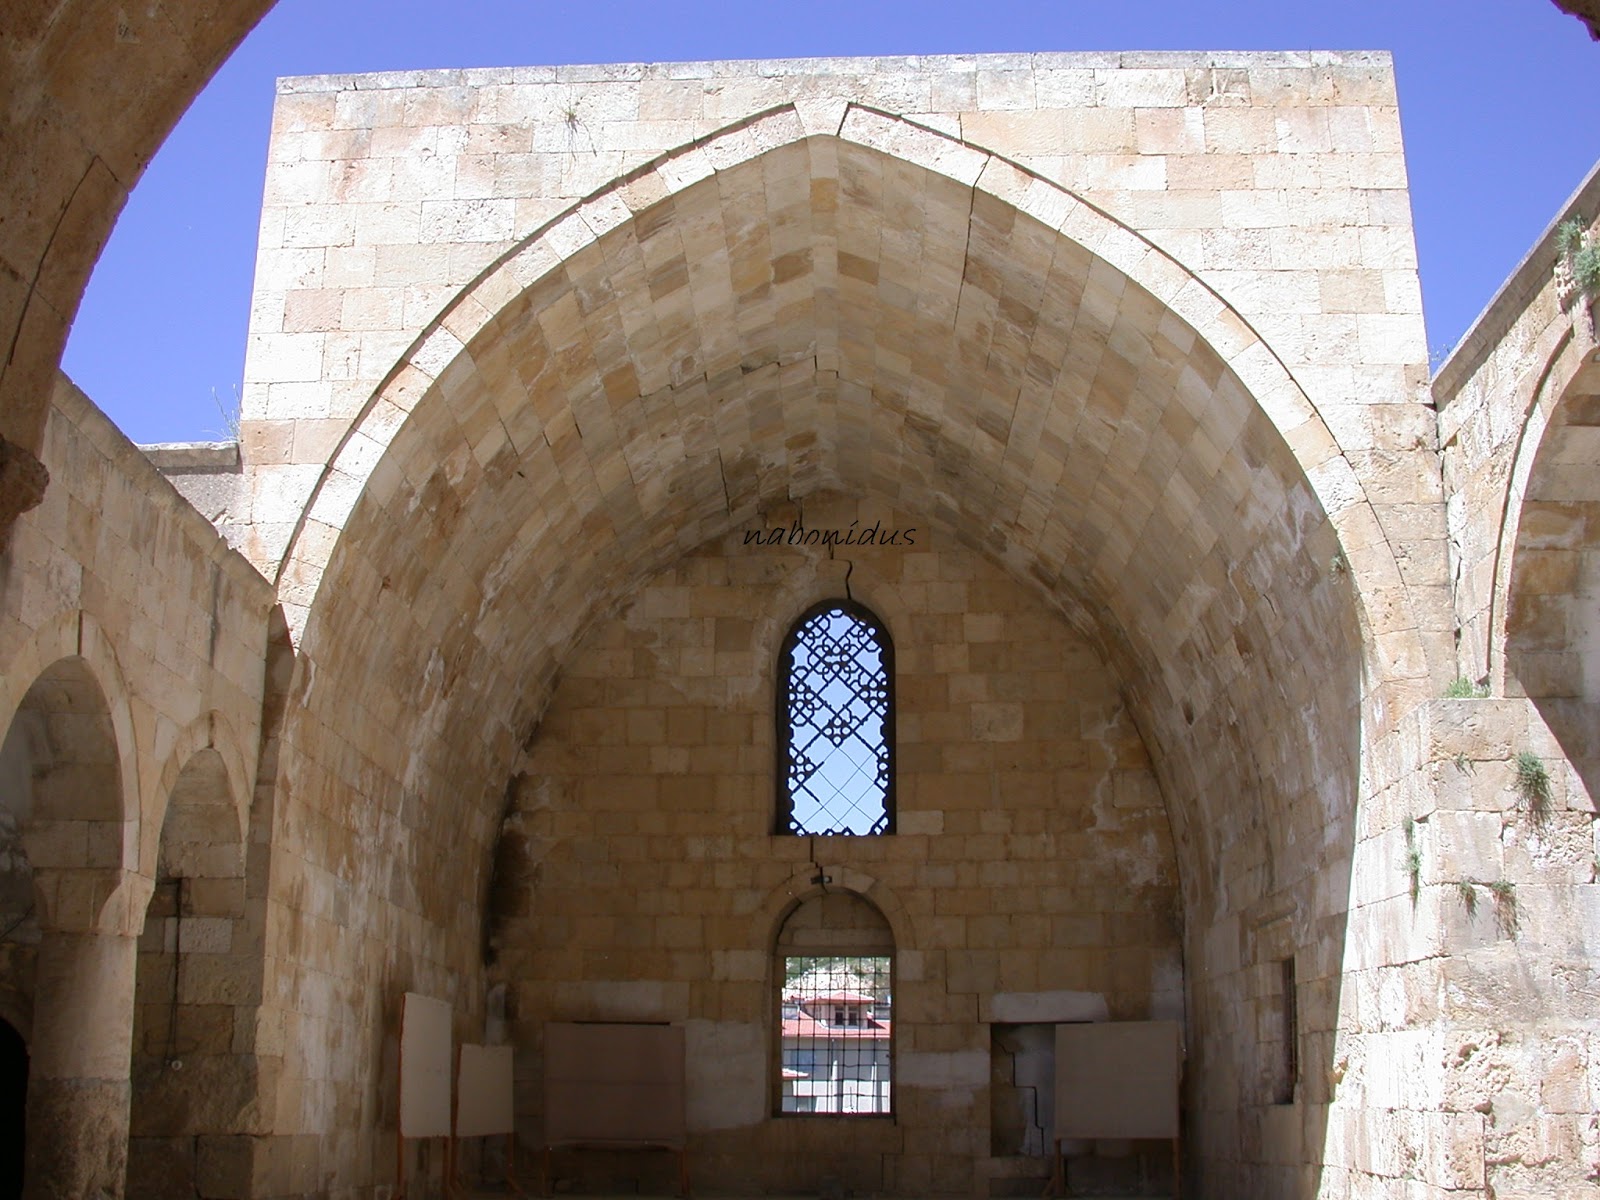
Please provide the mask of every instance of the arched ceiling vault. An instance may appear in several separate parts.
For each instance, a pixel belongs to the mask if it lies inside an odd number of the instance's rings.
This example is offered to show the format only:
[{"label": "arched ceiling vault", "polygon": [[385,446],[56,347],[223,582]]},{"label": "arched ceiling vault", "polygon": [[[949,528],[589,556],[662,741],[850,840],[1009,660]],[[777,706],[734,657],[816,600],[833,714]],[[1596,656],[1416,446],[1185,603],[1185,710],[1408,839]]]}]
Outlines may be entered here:
[{"label": "arched ceiling vault", "polygon": [[[1192,898],[1237,905],[1223,864],[1230,841],[1271,828],[1272,841],[1316,841],[1354,805],[1357,742],[1358,601],[1347,574],[1331,569],[1341,544],[1310,477],[1275,424],[1316,417],[1247,331],[1174,264],[1073,199],[962,145],[870,113],[852,136],[771,137],[758,122],[737,132],[744,156],[715,168],[716,147],[630,180],[582,230],[556,230],[488,275],[397,368],[329,473],[287,560],[279,589],[303,625],[302,729],[330,730],[361,715],[392,738],[369,754],[379,775],[424,798],[443,784],[482,801],[474,821],[492,824],[505,780],[575,637],[645,577],[706,540],[758,523],[761,512],[825,490],[878,497],[974,547],[1031,584],[1097,642],[1121,676],[1168,792]],[[1308,464],[1322,486],[1351,492],[1338,457]],[[461,809],[440,805],[439,848]],[[1174,306],[1210,315],[1207,339]],[[1113,263],[1135,264],[1165,300]]]}]

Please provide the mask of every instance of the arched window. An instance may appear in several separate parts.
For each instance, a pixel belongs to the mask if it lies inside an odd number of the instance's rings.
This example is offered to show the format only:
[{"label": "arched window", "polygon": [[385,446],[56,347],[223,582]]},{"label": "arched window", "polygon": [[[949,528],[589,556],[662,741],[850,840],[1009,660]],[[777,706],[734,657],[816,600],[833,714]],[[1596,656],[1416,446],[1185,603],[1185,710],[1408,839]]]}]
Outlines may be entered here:
[{"label": "arched window", "polygon": [[868,610],[848,600],[830,600],[809,609],[795,622],[781,648],[778,669],[778,805],[776,833],[803,835],[873,835],[893,832],[893,648],[884,625]]},{"label": "arched window", "polygon": [[868,900],[849,892],[835,891],[814,896],[798,904],[783,922],[777,936],[775,981],[778,989],[778,1114],[881,1115],[892,1113],[892,1008],[894,939],[886,919]]}]

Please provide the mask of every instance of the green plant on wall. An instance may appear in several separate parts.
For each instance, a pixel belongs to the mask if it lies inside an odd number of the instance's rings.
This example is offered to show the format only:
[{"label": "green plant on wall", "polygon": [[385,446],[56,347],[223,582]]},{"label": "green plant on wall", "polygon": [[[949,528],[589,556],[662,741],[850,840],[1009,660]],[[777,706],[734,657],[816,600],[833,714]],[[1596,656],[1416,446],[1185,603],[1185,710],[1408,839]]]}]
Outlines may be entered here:
[{"label": "green plant on wall", "polygon": [[1568,258],[1582,246],[1586,231],[1586,224],[1581,216],[1575,215],[1564,220],[1557,225],[1555,233],[1555,242],[1557,253]]},{"label": "green plant on wall", "polygon": [[1574,281],[1584,294],[1592,298],[1600,293],[1600,244],[1590,242],[1574,255],[1572,261],[1572,269]]},{"label": "green plant on wall", "polygon": [[1549,817],[1552,794],[1550,777],[1542,759],[1529,751],[1521,751],[1516,756],[1514,763],[1515,774],[1514,785],[1518,794],[1528,806],[1534,820],[1541,823]]},{"label": "green plant on wall", "polygon": [[1487,698],[1489,693],[1487,683],[1476,683],[1463,676],[1458,676],[1447,686],[1444,694],[1445,698],[1456,699],[1470,698],[1477,699]]},{"label": "green plant on wall", "polygon": [[1518,928],[1518,915],[1514,884],[1503,879],[1484,884],[1494,899],[1497,922],[1502,935],[1508,938],[1515,936]]},{"label": "green plant on wall", "polygon": [[1600,242],[1588,233],[1587,224],[1581,216],[1575,215],[1558,224],[1555,237],[1557,252],[1566,261],[1575,285],[1591,300],[1600,294]]},{"label": "green plant on wall", "polygon": [[1408,878],[1408,889],[1413,908],[1417,904],[1420,893],[1421,853],[1415,842],[1415,822],[1408,816],[1404,822],[1403,829],[1406,845],[1406,851],[1403,861],[1403,867]]},{"label": "green plant on wall", "polygon": [[1476,888],[1482,887],[1488,891],[1494,903],[1496,920],[1500,935],[1507,938],[1515,937],[1518,929],[1518,914],[1514,884],[1505,880],[1487,881],[1462,879],[1455,882],[1458,897],[1470,920],[1477,916],[1479,899]]}]

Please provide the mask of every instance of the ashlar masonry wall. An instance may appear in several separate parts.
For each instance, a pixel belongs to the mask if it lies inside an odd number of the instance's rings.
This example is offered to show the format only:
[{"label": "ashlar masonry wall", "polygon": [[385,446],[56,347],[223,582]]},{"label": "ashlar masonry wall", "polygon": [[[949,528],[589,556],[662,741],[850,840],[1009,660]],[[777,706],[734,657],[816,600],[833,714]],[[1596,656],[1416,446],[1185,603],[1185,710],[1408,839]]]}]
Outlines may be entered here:
[{"label": "ashlar masonry wall", "polygon": [[[1368,752],[1453,660],[1431,412],[1419,400],[1422,346],[1397,145],[1387,64],[1383,57],[1175,55],[634,67],[305,81],[285,85],[261,258],[243,471],[250,498],[229,529],[268,570],[295,540],[279,592],[297,642],[277,793],[276,916],[267,933],[271,1027],[284,1059],[265,1194],[381,1189],[393,1106],[387,1043],[399,992],[412,986],[453,1001],[461,1034],[481,1025],[481,892],[511,777],[546,743],[545,709],[583,631],[690,550],[823,488],[876,497],[983,554],[1050,611],[1071,612],[1111,664],[1164,792],[1185,902],[1191,1048],[1204,1096],[1190,1105],[1196,1173],[1213,1189],[1312,1192],[1351,1156],[1326,1144],[1354,830]],[[1307,1069],[1289,1104],[1269,1062],[1285,1053],[1284,982],[1292,970]],[[901,909],[929,901],[913,867],[903,867]],[[541,224],[587,189],[593,197],[565,223]],[[580,969],[619,983],[598,954]],[[1038,176],[985,154],[986,139]],[[560,167],[549,192],[527,170]],[[948,1162],[940,1186],[972,1183]]]},{"label": "ashlar masonry wall", "polygon": [[[546,1020],[670,1020],[687,1026],[690,1147],[697,1186],[729,1190],[816,1189],[829,1178],[857,1192],[989,1194],[989,1174],[1043,1177],[1046,1165],[991,1157],[991,1023],[1086,1019],[1184,1018],[1180,901],[1165,805],[1115,679],[1086,642],[1032,592],[911,514],[826,498],[769,517],[758,529],[879,527],[907,532],[916,544],[826,552],[745,544],[742,530],[689,556],[637,588],[618,615],[598,622],[571,654],[513,794],[496,868],[491,914],[497,977],[508,981],[519,1076],[519,1129],[536,1146],[541,1123],[541,1025]],[[896,833],[875,838],[774,836],[776,673],[780,644],[793,621],[818,600],[844,596],[848,592],[885,621],[896,657]],[[780,923],[822,875],[876,903],[894,930],[895,1119],[777,1117],[774,949]],[[560,1158],[560,1174],[616,1184],[646,1170],[636,1162]],[[1120,1181],[1136,1182],[1136,1163],[1125,1161]]]},{"label": "ashlar masonry wall", "polygon": [[[1401,519],[1437,475],[1424,456],[1431,440],[1424,333],[1392,67],[1385,53],[1052,54],[560,67],[284,79],[275,111],[243,396],[245,483],[222,525],[262,570],[275,574],[312,487],[357,415],[449,300],[509,249],[586,196],[667,153],[783,105],[866,105],[1004,157],[1085,199],[1180,262],[1238,314],[1293,374],[1358,476],[1382,479],[1389,528],[1418,576],[1444,563],[1440,530]],[[1321,455],[1321,430],[1297,448],[1309,463]],[[1429,639],[1448,633],[1441,622],[1424,622]]]},{"label": "ashlar masonry wall", "polygon": [[1600,938],[1600,567],[1600,351],[1595,332],[1595,300],[1572,278],[1572,253],[1597,237],[1599,168],[1585,179],[1434,378],[1460,645],[1460,694],[1413,713],[1407,755],[1426,775],[1410,791],[1387,789],[1368,814],[1394,853],[1404,835],[1415,853],[1418,906],[1431,911],[1409,956],[1390,955],[1389,976],[1410,978],[1367,1009],[1410,1029],[1418,1050],[1387,1092],[1409,1107],[1436,1104],[1466,1122],[1482,1116],[1483,1186],[1495,1195],[1595,1195],[1600,1174],[1600,1128],[1593,1015],[1599,1002],[1591,967]]},{"label": "ashlar masonry wall", "polygon": [[[255,1117],[256,1024],[261,996],[261,927],[266,888],[265,846],[247,886],[243,856],[262,717],[263,660],[273,590],[64,376],[56,377],[41,455],[54,480],[40,506],[22,516],[0,558],[0,717],[4,730],[0,848],[7,866],[0,957],[0,1014],[25,1037],[29,1052],[27,1173],[39,1196],[122,1195],[132,1103],[164,1111],[165,1130],[184,1142],[173,1169],[193,1175],[197,1142],[242,1137]],[[188,909],[216,919],[191,922],[184,1022],[165,1046],[168,1061],[207,1040],[205,1061],[187,1076],[167,1069],[137,1077],[135,992],[149,990],[136,967],[136,939],[148,928],[159,943],[164,913],[147,922],[152,894],[175,863],[172,813],[199,793],[213,815],[217,854],[234,856],[228,879],[187,859],[178,869],[200,877]]]}]

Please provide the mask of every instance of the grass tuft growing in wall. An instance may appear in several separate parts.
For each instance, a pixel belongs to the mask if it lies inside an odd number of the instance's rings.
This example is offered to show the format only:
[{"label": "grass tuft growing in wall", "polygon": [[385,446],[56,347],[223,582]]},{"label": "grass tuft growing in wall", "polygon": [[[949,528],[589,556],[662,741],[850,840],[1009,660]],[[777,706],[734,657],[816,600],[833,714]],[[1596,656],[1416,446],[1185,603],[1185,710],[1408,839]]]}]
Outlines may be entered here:
[{"label": "grass tuft growing in wall", "polygon": [[1528,806],[1531,815],[1535,821],[1541,823],[1548,819],[1552,798],[1551,780],[1544,762],[1536,755],[1529,751],[1521,751],[1516,755],[1514,785],[1518,794]]},{"label": "grass tuft growing in wall", "polygon": [[1408,879],[1408,889],[1411,902],[1414,908],[1418,902],[1420,894],[1421,853],[1415,842],[1415,822],[1410,816],[1404,820],[1403,830],[1407,848],[1403,861],[1403,867]]},{"label": "grass tuft growing in wall", "polygon": [[1580,214],[1562,221],[1557,227],[1555,237],[1557,253],[1566,261],[1575,284],[1590,300],[1600,296],[1600,243],[1588,233],[1587,223]]}]

